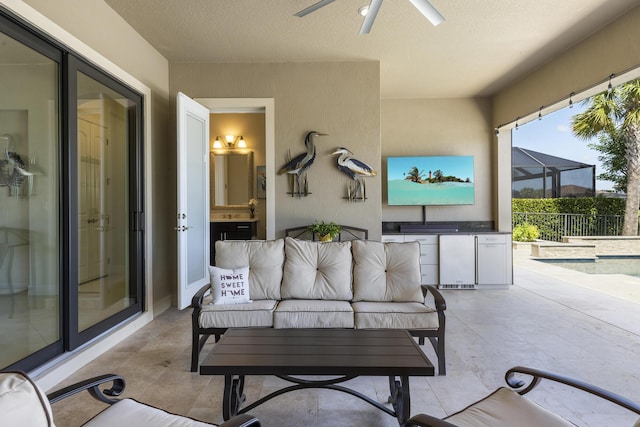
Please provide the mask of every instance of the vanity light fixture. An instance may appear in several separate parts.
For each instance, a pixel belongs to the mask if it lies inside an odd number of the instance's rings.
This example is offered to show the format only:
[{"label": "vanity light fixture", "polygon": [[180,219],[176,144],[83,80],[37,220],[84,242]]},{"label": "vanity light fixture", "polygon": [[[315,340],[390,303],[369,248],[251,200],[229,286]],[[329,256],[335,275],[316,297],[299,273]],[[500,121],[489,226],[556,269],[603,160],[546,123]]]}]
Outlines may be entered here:
[{"label": "vanity light fixture", "polygon": [[224,148],[228,149],[239,148],[247,148],[246,142],[242,136],[226,135],[223,138],[217,135],[213,143],[212,148],[216,149],[220,149]]}]

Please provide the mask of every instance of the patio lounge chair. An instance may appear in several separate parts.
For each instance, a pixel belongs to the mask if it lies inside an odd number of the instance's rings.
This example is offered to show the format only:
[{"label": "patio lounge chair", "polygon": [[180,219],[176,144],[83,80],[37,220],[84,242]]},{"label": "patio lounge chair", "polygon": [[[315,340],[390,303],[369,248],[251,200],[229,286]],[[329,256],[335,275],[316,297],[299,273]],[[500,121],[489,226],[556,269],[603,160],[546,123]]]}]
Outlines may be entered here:
[{"label": "patio lounge chair", "polygon": [[[129,398],[123,399],[114,399],[108,396],[118,396],[124,391],[125,383],[124,379],[118,375],[108,374],[92,378],[69,386],[49,394],[45,395],[35,382],[22,372],[0,372],[0,425],[5,426],[37,427],[54,426],[51,404],[82,391],[86,390],[95,398],[110,405],[83,425],[92,427],[99,426],[157,426],[196,427],[213,425],[178,415],[172,414]],[[244,414],[233,418],[224,423],[221,427],[260,427],[259,421],[254,417]],[[99,386],[111,382],[111,389],[100,390]]]},{"label": "patio lounge chair", "polygon": [[[626,398],[585,382],[549,372],[518,366],[506,371],[505,380],[511,388],[501,387],[488,396],[474,403],[462,410],[443,419],[439,419],[425,414],[416,415],[406,422],[405,427],[481,427],[485,426],[498,427],[557,427],[576,426],[574,424],[522,396],[537,386],[542,379],[554,381],[578,389],[607,400],[640,415],[640,405]],[[524,380],[516,378],[516,374],[523,374],[533,377],[528,385]],[[640,427],[640,418],[633,426]]]}]

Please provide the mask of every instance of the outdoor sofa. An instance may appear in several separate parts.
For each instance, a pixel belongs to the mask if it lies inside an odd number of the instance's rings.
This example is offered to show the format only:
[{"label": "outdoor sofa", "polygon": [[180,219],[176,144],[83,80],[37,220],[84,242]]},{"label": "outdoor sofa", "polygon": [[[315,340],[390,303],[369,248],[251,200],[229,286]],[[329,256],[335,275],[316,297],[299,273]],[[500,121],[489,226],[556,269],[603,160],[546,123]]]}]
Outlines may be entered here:
[{"label": "outdoor sofa", "polygon": [[[201,288],[192,299],[192,372],[197,372],[199,364],[199,353],[209,337],[214,334],[216,342],[228,328],[258,327],[273,328],[314,328],[407,329],[422,346],[428,337],[437,355],[439,375],[445,375],[445,299],[435,287],[421,284],[419,242],[393,243],[364,240],[323,243],[287,237],[268,241],[216,241],[216,265],[210,267],[212,283]],[[228,298],[231,291],[238,299]],[[224,278],[237,278],[225,282]]]}]

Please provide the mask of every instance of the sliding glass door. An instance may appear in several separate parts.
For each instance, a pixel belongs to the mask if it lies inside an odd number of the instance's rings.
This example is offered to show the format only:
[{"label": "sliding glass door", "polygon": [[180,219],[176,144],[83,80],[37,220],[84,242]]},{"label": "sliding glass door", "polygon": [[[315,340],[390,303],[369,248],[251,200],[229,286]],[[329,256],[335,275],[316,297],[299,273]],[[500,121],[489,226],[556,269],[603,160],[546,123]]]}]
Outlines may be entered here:
[{"label": "sliding glass door", "polygon": [[58,355],[73,350],[142,310],[143,304],[143,284],[142,125],[142,96],[61,46],[32,32],[18,21],[0,12],[0,331],[0,369],[8,367],[30,370]]},{"label": "sliding glass door", "polygon": [[27,37],[24,43],[20,41],[20,30],[15,26],[8,26],[0,35],[0,329],[0,369],[38,353],[56,354],[62,351],[62,332],[60,326],[62,301],[60,292],[61,278],[60,262],[62,251],[60,235],[61,226],[60,205],[60,77],[62,56],[58,51]]}]

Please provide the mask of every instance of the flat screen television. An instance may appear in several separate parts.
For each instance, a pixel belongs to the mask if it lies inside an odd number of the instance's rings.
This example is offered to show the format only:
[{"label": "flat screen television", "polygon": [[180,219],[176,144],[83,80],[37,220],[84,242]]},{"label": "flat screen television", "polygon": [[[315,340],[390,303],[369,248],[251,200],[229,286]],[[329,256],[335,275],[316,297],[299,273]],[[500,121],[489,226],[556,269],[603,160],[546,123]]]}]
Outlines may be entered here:
[{"label": "flat screen television", "polygon": [[413,205],[425,206],[444,205],[473,205],[475,201],[474,194],[474,156],[413,156],[409,157],[387,157],[387,195],[388,205],[408,206]]}]

